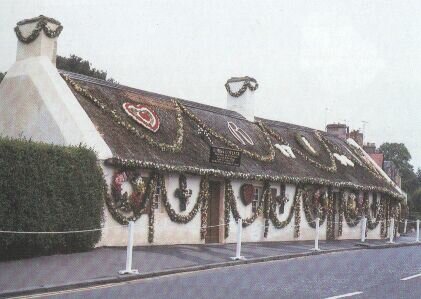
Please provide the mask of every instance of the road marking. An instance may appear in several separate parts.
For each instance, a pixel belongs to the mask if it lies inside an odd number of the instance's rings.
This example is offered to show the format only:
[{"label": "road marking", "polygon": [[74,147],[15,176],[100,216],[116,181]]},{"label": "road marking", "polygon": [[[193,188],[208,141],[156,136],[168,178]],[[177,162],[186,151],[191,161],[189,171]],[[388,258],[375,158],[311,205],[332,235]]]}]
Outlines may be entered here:
[{"label": "road marking", "polygon": [[404,281],[419,277],[421,277],[421,273],[419,274],[414,275],[404,278],[402,278],[401,281]]},{"label": "road marking", "polygon": [[42,293],[31,295],[27,295],[15,297],[10,297],[16,299],[31,298],[35,298],[48,297],[58,295],[71,293],[80,292],[98,289],[114,287],[114,286],[121,285],[126,283],[128,282],[123,282],[119,283],[114,283],[89,287],[73,289],[66,290],[53,292]]},{"label": "road marking", "polygon": [[361,294],[364,292],[352,292],[354,293],[349,293],[341,295],[331,297],[325,298],[328,299],[335,299],[349,297]]}]

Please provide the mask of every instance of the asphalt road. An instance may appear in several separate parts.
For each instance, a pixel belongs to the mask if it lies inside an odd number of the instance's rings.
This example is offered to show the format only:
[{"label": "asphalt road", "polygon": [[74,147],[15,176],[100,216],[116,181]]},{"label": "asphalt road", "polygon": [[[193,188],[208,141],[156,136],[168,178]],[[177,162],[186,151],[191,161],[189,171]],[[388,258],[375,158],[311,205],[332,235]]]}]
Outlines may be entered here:
[{"label": "asphalt road", "polygon": [[169,276],[75,290],[64,291],[48,295],[38,295],[31,297],[52,298],[225,298],[326,298],[348,294],[349,298],[421,298],[421,250],[419,246],[388,249],[372,249],[328,254],[295,259],[237,266]]}]

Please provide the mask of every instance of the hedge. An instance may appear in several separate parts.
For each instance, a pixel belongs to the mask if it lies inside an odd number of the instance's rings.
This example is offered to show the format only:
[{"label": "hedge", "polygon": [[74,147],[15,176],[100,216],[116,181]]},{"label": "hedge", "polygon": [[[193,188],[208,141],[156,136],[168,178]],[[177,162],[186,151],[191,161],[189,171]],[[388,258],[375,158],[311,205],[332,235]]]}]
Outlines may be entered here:
[{"label": "hedge", "polygon": [[[100,228],[103,221],[103,203],[104,181],[102,171],[98,164],[95,153],[83,146],[71,147],[58,146],[23,140],[15,140],[0,138],[0,231],[67,231]],[[40,234],[8,234],[0,233],[0,259],[5,259],[81,251],[87,250],[94,247],[101,237],[101,231],[72,234],[56,234],[52,235]]]}]

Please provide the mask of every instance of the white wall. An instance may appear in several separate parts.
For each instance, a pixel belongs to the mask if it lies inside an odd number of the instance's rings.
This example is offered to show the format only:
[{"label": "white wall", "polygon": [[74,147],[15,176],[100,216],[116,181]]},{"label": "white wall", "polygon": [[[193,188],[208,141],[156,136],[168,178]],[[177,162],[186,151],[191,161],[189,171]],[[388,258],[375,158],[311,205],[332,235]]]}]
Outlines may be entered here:
[{"label": "white wall", "polygon": [[[155,210],[155,232],[153,245],[176,244],[196,244],[205,243],[200,238],[201,215],[199,211],[192,221],[187,224],[178,224],[170,220],[164,207]],[[243,229],[243,242],[282,241],[305,240],[314,240],[315,234],[315,229],[309,226],[305,217],[303,206],[301,203],[301,212],[300,235],[298,238],[294,238],[294,231],[295,219],[293,217],[289,225],[282,229],[276,229],[269,220],[269,230],[268,237],[264,239],[264,219],[261,215],[254,223]],[[105,209],[105,229],[101,240],[97,246],[126,246],[127,242],[127,229],[121,226],[113,219],[107,209]],[[145,213],[140,219],[136,221],[134,243],[136,245],[148,245],[148,217]],[[179,201],[174,195],[175,190],[179,188],[178,175],[174,174],[170,174],[165,176],[168,198],[171,205],[176,212],[180,214],[179,207]],[[252,216],[252,205],[245,206],[240,199],[240,188],[244,181],[237,180],[233,180],[232,185],[239,212],[242,218],[246,218]],[[187,214],[193,207],[200,191],[200,177],[196,176],[187,176],[187,187],[192,190],[192,195],[186,211],[182,214]],[[361,223],[353,228],[348,227],[345,220],[343,222],[343,234],[337,239],[360,239],[361,233]],[[294,198],[296,185],[286,184],[286,194],[290,201],[285,206],[284,213],[278,216],[281,222],[287,218],[287,217]],[[230,233],[228,238],[223,242],[228,243],[232,243],[236,242],[236,233],[237,225],[231,213],[230,222]],[[114,169],[102,165],[107,183],[110,185]],[[380,236],[380,224],[376,229],[368,232],[368,239],[378,239]],[[320,227],[320,240],[326,239],[326,232],[327,220]],[[280,183],[271,183],[272,188],[276,188],[279,195],[280,190]],[[247,182],[254,185],[263,187],[262,182]],[[149,171],[142,171],[142,176],[147,176]],[[131,189],[127,185],[122,185],[128,192]],[[372,194],[370,194],[370,205],[372,201]],[[221,210],[220,214],[223,219],[223,210]]]},{"label": "white wall", "polygon": [[25,138],[48,143],[62,145],[78,145],[82,143],[96,151],[99,159],[104,159],[112,157],[111,151],[100,135],[82,107],[47,56],[39,56],[17,61],[8,71],[0,86],[0,136],[6,136],[14,138]]}]

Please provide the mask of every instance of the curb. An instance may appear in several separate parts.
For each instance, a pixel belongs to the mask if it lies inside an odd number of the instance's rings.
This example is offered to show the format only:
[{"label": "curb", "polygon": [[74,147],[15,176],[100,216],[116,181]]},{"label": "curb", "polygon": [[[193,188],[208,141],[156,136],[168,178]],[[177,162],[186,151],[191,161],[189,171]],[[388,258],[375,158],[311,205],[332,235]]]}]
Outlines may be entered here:
[{"label": "curb", "polygon": [[253,258],[246,260],[231,261],[195,266],[191,266],[153,272],[122,276],[113,276],[104,278],[92,279],[81,282],[71,282],[67,284],[63,284],[58,286],[45,286],[1,293],[0,294],[0,298],[6,298],[10,297],[30,295],[67,290],[114,283],[122,283],[132,281],[165,276],[183,273],[195,272],[212,269],[231,267],[240,265],[253,264],[274,261],[286,260],[310,256],[314,256],[340,252],[361,250],[368,249],[377,249],[403,247],[414,246],[421,245],[421,243],[400,243],[380,245],[372,245],[364,243],[356,243],[354,248],[344,248],[297,253],[285,255],[281,255]]},{"label": "curb", "polygon": [[409,243],[411,242],[406,242],[404,243],[395,243],[381,244],[377,245],[365,243],[356,243],[356,246],[359,246],[368,249],[381,249],[392,248],[405,247],[416,246],[420,246],[421,244],[420,242],[415,242]]}]

